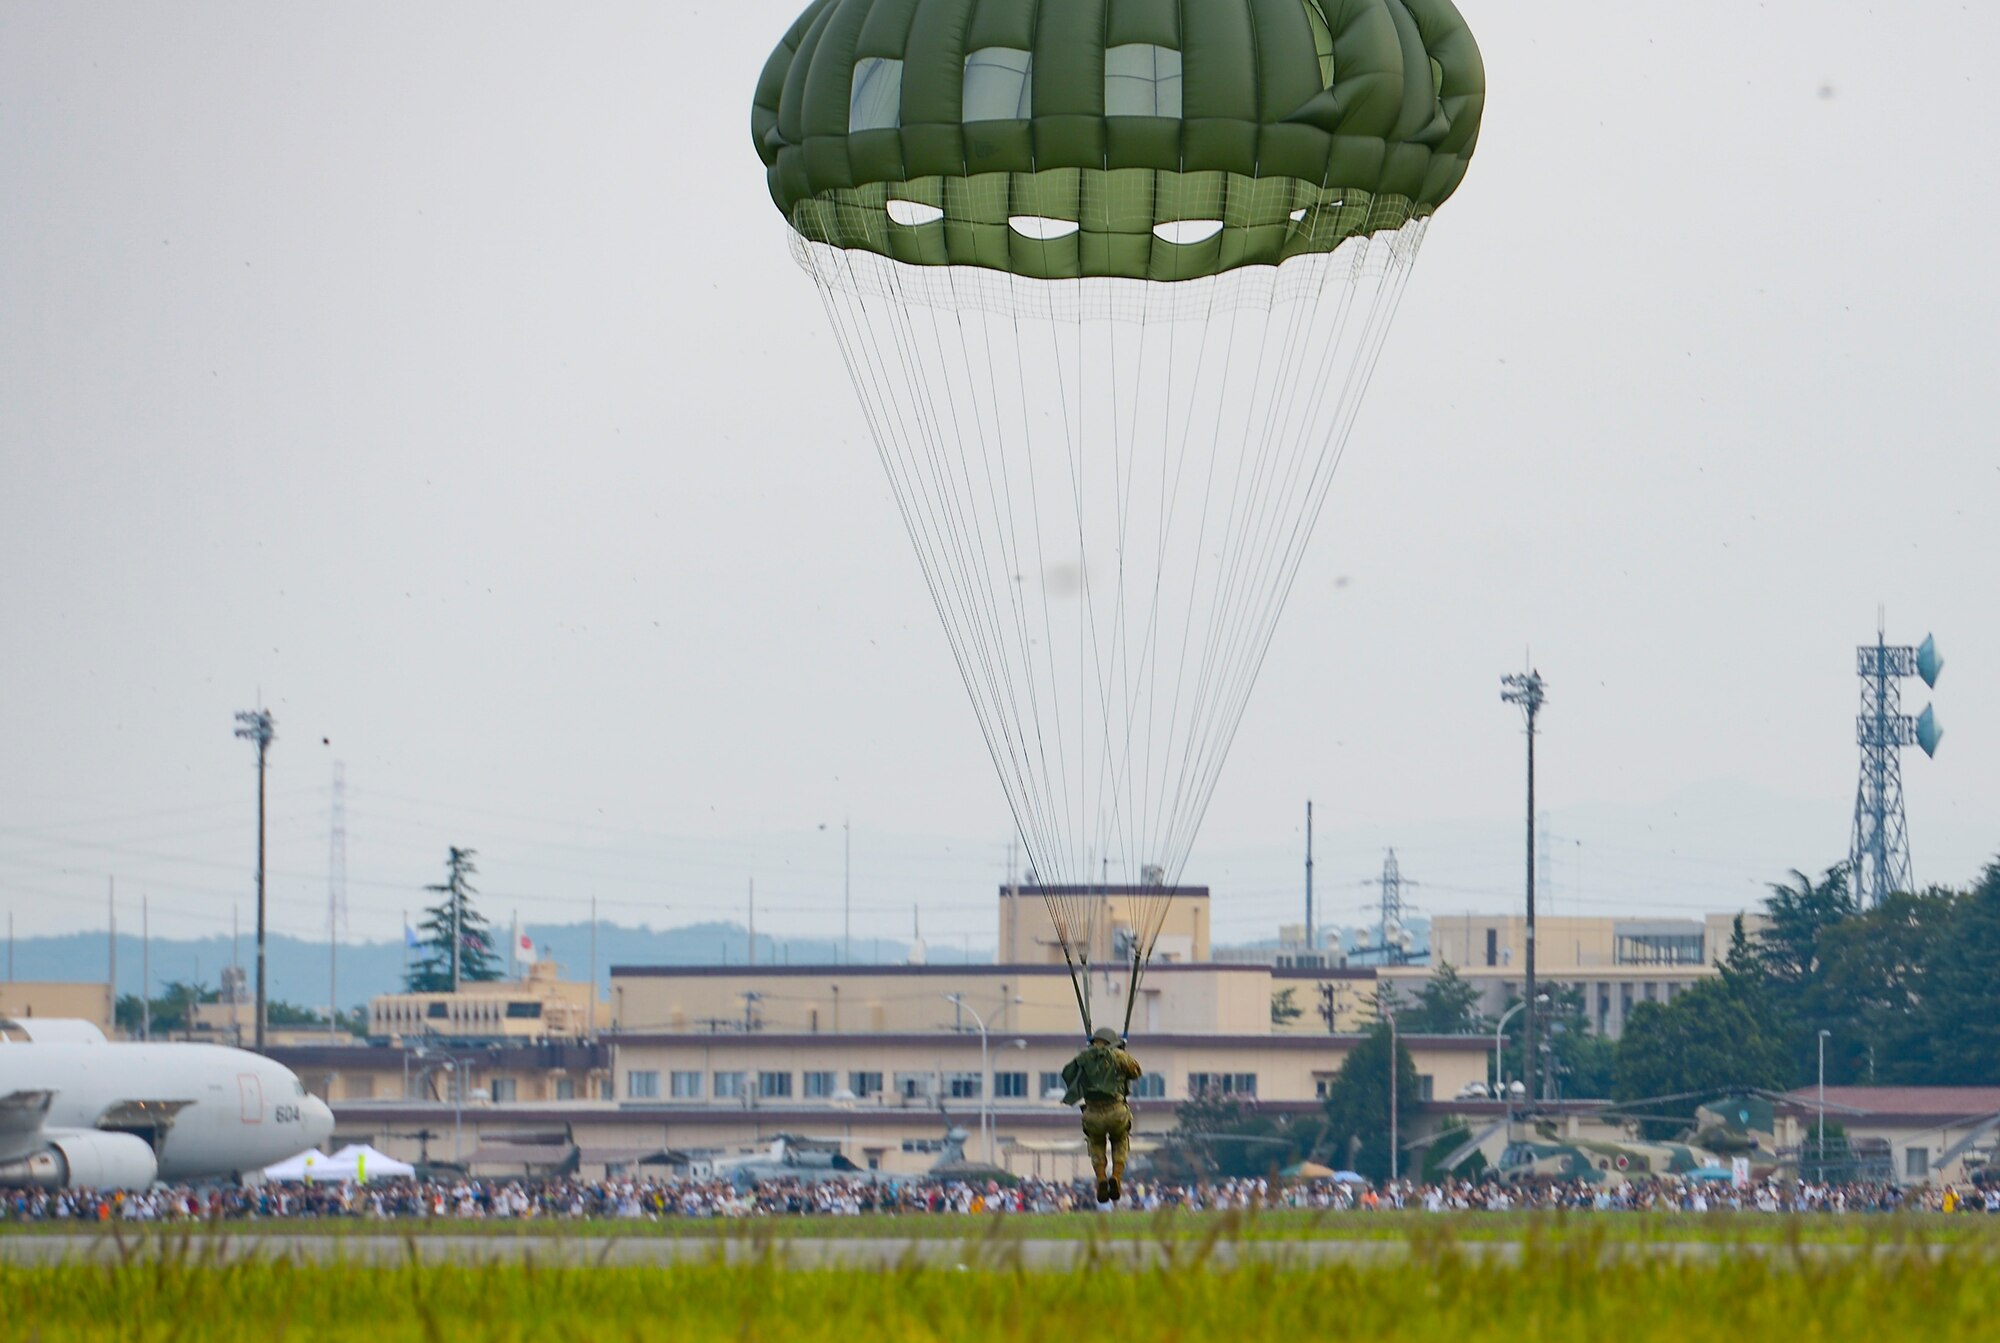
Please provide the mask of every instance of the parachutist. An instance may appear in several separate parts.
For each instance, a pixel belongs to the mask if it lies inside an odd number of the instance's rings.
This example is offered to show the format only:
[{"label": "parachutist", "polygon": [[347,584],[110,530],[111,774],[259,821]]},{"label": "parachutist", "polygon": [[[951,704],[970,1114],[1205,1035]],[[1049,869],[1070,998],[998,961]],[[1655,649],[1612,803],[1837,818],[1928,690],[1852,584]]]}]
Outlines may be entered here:
[{"label": "parachutist", "polygon": [[1095,1176],[1098,1203],[1115,1203],[1122,1195],[1121,1181],[1128,1159],[1133,1118],[1127,1100],[1130,1082],[1142,1075],[1142,1069],[1113,1028],[1107,1026],[1096,1029],[1089,1044],[1063,1070],[1064,1104],[1082,1104],[1081,1123]]}]

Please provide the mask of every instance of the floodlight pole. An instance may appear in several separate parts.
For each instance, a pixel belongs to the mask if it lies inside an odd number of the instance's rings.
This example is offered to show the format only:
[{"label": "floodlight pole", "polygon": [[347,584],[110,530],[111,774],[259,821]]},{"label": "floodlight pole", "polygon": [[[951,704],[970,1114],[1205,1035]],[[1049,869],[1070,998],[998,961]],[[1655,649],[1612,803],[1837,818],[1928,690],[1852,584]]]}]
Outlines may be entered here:
[{"label": "floodlight pole", "polygon": [[257,913],[256,934],[255,1047],[260,1054],[266,1047],[267,1022],[266,949],[266,776],[268,749],[274,738],[274,720],[268,710],[236,712],[234,736],[254,742],[257,750],[258,811],[256,886]]},{"label": "floodlight pole", "polygon": [[1821,1028],[1817,1032],[1818,1055],[1818,1163],[1821,1183],[1825,1178],[1826,1153],[1825,1148],[1825,1046],[1830,1034],[1829,1029]]},{"label": "floodlight pole", "polygon": [[1396,1019],[1392,1005],[1385,1012],[1389,1030],[1389,1117],[1390,1181],[1392,1188],[1398,1177],[1398,1049]]},{"label": "floodlight pole", "polygon": [[1529,1005],[1525,1015],[1525,1046],[1524,1069],[1528,1102],[1531,1107],[1540,1100],[1540,1062],[1537,1050],[1536,972],[1535,751],[1538,715],[1545,701],[1545,684],[1537,669],[1526,673],[1503,675],[1502,701],[1518,706],[1523,713],[1526,735],[1526,891],[1525,914],[1525,990],[1522,1001]]}]

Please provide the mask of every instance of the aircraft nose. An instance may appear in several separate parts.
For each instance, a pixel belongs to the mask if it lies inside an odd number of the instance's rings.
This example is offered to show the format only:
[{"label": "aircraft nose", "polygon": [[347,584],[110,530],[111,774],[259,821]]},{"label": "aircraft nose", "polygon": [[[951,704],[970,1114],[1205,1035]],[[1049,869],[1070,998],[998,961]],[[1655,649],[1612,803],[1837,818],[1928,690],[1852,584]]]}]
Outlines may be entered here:
[{"label": "aircraft nose", "polygon": [[303,1109],[303,1129],[311,1147],[322,1147],[333,1132],[334,1126],[334,1116],[326,1102],[316,1096],[307,1095]]}]

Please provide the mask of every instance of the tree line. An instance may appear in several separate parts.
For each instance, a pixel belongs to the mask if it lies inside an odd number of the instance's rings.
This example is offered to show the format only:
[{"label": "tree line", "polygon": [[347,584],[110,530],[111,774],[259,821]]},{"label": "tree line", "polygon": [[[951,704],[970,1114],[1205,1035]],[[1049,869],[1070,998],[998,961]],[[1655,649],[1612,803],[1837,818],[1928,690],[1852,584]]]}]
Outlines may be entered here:
[{"label": "tree line", "polygon": [[[1666,1002],[1635,1003],[1616,1042],[1592,1032],[1580,986],[1550,986],[1537,1014],[1551,1086],[1563,1097],[1647,1101],[1648,1127],[1657,1137],[1681,1126],[1702,1099],[1741,1089],[1789,1090],[1817,1083],[1823,1037],[1828,1085],[2000,1085],[2000,860],[1966,890],[1934,886],[1863,907],[1850,889],[1844,864],[1814,880],[1800,871],[1771,886],[1754,930],[1739,916],[1713,976],[1698,981]],[[1377,1021],[1330,1078],[1319,1114],[1288,1117],[1261,1114],[1247,1097],[1198,1096],[1185,1101],[1161,1159],[1175,1174],[1192,1178],[1263,1175],[1300,1161],[1334,1162],[1379,1180],[1389,1174],[1389,1015],[1404,1034],[1493,1034],[1494,1022],[1480,1010],[1480,992],[1446,963],[1405,1000],[1378,992]],[[1414,1062],[1397,1041],[1398,1111],[1407,1129],[1420,1107]],[[1524,1011],[1506,1020],[1502,1061],[1509,1081],[1523,1076]],[[1273,999],[1274,1024],[1297,1019],[1295,999]]]}]

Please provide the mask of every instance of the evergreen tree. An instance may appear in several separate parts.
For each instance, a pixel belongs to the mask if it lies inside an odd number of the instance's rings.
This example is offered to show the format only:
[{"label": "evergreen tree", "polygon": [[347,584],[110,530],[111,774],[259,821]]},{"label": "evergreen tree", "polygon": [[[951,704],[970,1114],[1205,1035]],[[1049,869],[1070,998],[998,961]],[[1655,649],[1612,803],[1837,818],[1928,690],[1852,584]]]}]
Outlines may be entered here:
[{"label": "evergreen tree", "polygon": [[1482,1033],[1490,1027],[1478,1009],[1481,993],[1476,986],[1463,980],[1449,962],[1442,962],[1420,987],[1412,1005],[1397,1009],[1398,1030],[1419,1034],[1460,1035]]},{"label": "evergreen tree", "polygon": [[[1389,1115],[1390,1034],[1387,1022],[1375,1025],[1348,1054],[1329,1086],[1324,1105],[1331,1159],[1373,1179],[1384,1180],[1390,1176]],[[1412,1122],[1420,1108],[1419,1075],[1407,1049],[1398,1040],[1395,1045],[1396,1107],[1402,1137],[1414,1133]],[[1409,1162],[1398,1160],[1397,1170],[1408,1173]]]},{"label": "evergreen tree", "polygon": [[438,896],[440,902],[427,908],[419,926],[421,954],[406,975],[406,989],[411,992],[446,992],[454,990],[453,932],[457,933],[457,983],[499,980],[503,970],[493,944],[490,926],[471,903],[476,891],[468,879],[476,873],[473,850],[453,847],[448,852],[446,882],[425,887],[426,892]]},{"label": "evergreen tree", "polygon": [[1298,1020],[1303,1014],[1303,1008],[1297,1003],[1297,990],[1295,986],[1290,986],[1274,992],[1271,999],[1270,1014],[1271,1024],[1275,1026],[1288,1025]]},{"label": "evergreen tree", "polygon": [[2000,1083],[2000,979],[1995,978],[1995,967],[2000,964],[2000,859],[1988,866],[1973,890],[1955,901],[1948,931],[1940,936],[1926,981],[1927,992],[1917,1014],[1938,1063],[1936,1082],[1963,1085]]},{"label": "evergreen tree", "polygon": [[1627,1018],[1617,1052],[1612,1094],[1621,1103],[1674,1096],[1643,1107],[1649,1114],[1684,1115],[1684,1120],[1650,1120],[1645,1127],[1655,1136],[1667,1136],[1692,1120],[1695,1108],[1703,1099],[1735,1089],[1783,1087],[1790,1067],[1784,1045],[1769,1034],[1765,1021],[1720,978],[1705,980],[1676,995],[1671,1003],[1641,1002]]}]

